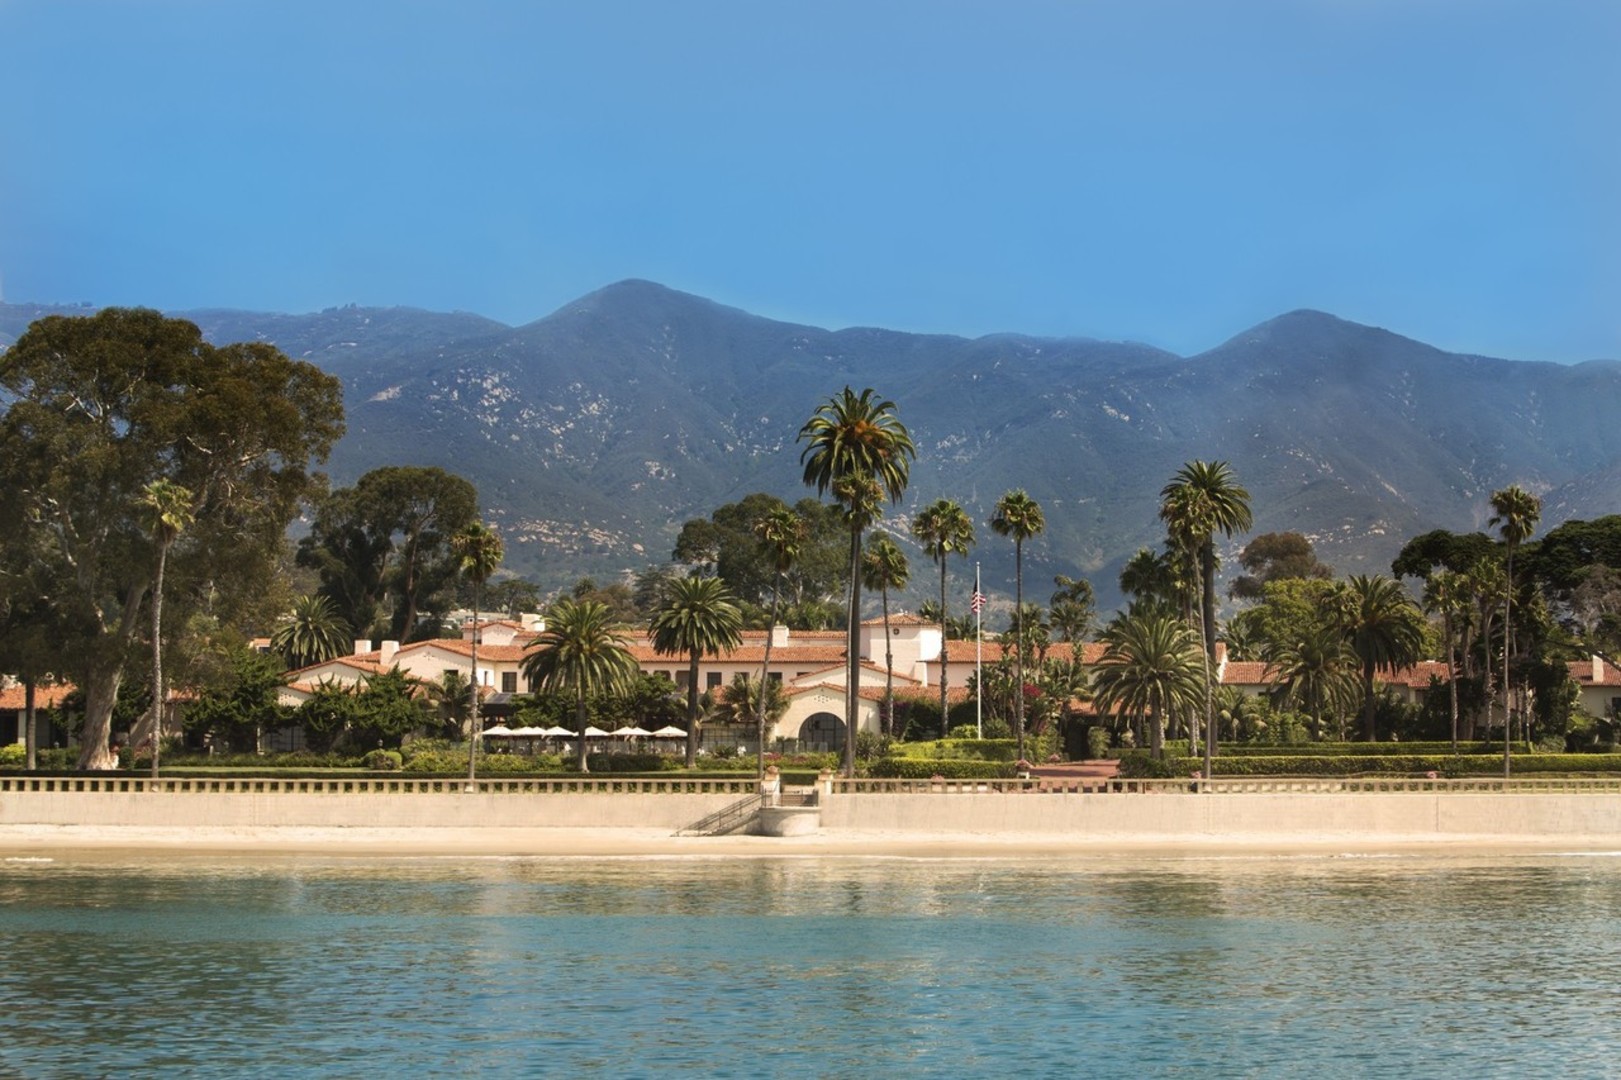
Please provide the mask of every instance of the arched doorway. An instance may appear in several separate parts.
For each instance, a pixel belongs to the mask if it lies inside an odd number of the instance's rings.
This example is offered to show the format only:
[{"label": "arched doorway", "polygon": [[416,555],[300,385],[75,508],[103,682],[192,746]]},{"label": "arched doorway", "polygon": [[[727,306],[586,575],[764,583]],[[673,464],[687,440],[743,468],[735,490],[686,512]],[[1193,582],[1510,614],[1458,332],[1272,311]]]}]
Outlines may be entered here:
[{"label": "arched doorway", "polygon": [[819,752],[842,751],[844,746],[846,725],[842,719],[830,712],[818,712],[809,717],[802,723],[799,734],[799,743],[802,750]]}]

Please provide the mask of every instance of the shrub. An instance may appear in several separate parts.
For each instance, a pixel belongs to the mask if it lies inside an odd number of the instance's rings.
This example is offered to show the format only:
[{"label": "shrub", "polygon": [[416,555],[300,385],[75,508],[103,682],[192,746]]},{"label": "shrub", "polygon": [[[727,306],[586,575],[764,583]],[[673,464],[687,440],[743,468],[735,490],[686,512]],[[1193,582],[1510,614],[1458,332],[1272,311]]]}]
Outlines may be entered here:
[{"label": "shrub", "polygon": [[0,768],[23,768],[26,764],[26,748],[23,744],[14,743],[0,746]]},{"label": "shrub", "polygon": [[1175,767],[1176,759],[1168,758],[1163,761],[1154,758],[1148,753],[1139,751],[1123,754],[1120,758],[1118,776],[1127,779],[1167,779],[1179,775],[1186,775],[1186,771],[1180,771]]},{"label": "shrub", "polygon": [[1106,758],[1110,745],[1110,738],[1108,729],[1100,725],[1095,725],[1088,728],[1086,735],[1087,756],[1094,760]]},{"label": "shrub", "polygon": [[990,779],[1011,778],[1015,775],[1012,762],[1005,762],[963,759],[889,758],[875,760],[867,771],[869,776],[879,778],[928,779],[937,775],[946,779]]},{"label": "shrub", "polygon": [[[593,773],[656,772],[681,768],[680,759],[654,753],[596,753],[587,755],[588,770]],[[722,760],[725,771],[735,771],[739,762]]]},{"label": "shrub", "polygon": [[364,767],[369,770],[376,771],[400,771],[403,767],[403,755],[398,751],[383,749],[377,749],[366,754],[363,760]]}]

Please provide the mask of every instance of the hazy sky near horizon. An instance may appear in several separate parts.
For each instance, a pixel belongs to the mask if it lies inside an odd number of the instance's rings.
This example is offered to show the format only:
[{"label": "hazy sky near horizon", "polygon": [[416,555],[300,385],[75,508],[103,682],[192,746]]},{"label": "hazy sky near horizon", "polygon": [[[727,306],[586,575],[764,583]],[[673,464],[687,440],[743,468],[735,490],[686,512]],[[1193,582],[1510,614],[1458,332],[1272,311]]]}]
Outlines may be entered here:
[{"label": "hazy sky near horizon", "polygon": [[1609,0],[917,0],[601,0],[585,3],[239,0],[0,0],[0,282],[5,300],[308,311],[345,303],[467,310],[522,324],[619,278],[642,277],[778,319],[972,335],[1001,331],[1138,340],[1192,354],[1287,309],[1314,307],[1459,351],[1557,361],[1621,357],[1621,4]]}]

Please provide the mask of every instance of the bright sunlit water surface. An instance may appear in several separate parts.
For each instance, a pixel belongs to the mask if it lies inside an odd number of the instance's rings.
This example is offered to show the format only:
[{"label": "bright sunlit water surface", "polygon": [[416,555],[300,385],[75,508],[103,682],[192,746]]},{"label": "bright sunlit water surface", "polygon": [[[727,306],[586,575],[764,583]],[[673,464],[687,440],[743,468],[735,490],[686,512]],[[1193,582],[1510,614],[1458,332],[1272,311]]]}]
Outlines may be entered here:
[{"label": "bright sunlit water surface", "polygon": [[1578,856],[1101,858],[1056,861],[855,858],[713,859],[10,859],[0,865],[1,1074],[28,1076],[147,1074],[233,1076],[425,1074],[811,1076],[1020,1074],[1310,1076],[1614,1075],[1621,1060],[1621,857]]}]

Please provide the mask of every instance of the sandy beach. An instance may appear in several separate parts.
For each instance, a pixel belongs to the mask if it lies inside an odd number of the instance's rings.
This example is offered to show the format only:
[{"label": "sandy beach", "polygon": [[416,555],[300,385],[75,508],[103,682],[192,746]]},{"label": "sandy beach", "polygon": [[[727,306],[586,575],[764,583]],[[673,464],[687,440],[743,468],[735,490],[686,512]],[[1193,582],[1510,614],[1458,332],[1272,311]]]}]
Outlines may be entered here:
[{"label": "sandy beach", "polygon": [[1133,855],[1212,857],[1252,854],[1361,855],[1385,853],[1511,854],[1621,851],[1621,836],[1518,837],[1487,834],[1448,837],[1308,835],[1211,837],[1206,835],[1081,837],[849,830],[783,838],[743,835],[711,837],[676,836],[663,829],[609,828],[528,828],[208,827],[0,825],[0,859],[150,852],[171,855],[311,855],[349,857],[737,857],[770,858],[805,856],[930,858],[1066,858]]}]

